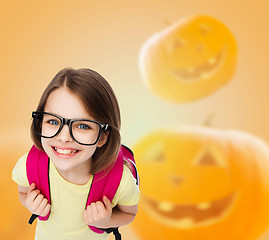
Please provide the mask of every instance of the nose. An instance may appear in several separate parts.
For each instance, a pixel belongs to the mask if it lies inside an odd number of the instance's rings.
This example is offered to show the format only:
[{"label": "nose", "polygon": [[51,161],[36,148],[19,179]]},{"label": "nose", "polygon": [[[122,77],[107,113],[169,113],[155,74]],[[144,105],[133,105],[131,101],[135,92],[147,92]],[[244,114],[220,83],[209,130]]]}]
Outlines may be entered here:
[{"label": "nose", "polygon": [[71,137],[68,125],[64,124],[62,128],[58,135],[56,137],[59,141],[63,142],[63,143],[72,141],[72,137]]},{"label": "nose", "polygon": [[199,52],[203,52],[205,48],[205,45],[204,44],[200,44],[196,47],[196,51]]},{"label": "nose", "polygon": [[183,177],[176,175],[170,174],[168,177],[169,181],[174,185],[177,186],[184,180]]}]

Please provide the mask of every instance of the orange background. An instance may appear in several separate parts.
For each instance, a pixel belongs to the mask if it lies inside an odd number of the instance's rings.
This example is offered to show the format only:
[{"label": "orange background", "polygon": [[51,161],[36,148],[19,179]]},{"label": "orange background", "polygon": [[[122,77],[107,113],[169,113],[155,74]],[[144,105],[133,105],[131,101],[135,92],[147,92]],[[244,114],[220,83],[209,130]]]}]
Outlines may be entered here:
[{"label": "orange background", "polygon": [[[1,31],[0,48],[1,55],[0,62],[1,74],[0,103],[1,116],[0,121],[0,143],[3,166],[0,171],[1,175],[1,193],[10,189],[10,193],[5,192],[0,201],[2,206],[14,207],[12,201],[16,201],[15,208],[22,209],[17,199],[16,186],[11,180],[11,171],[18,158],[28,150],[31,144],[29,129],[31,115],[45,87],[59,70],[67,66],[76,68],[85,67],[91,68],[99,72],[110,82],[118,97],[122,115],[122,142],[132,147],[146,133],[163,125],[188,124],[200,125],[213,113],[212,125],[217,128],[242,130],[253,134],[269,142],[269,110],[267,106],[269,100],[268,87],[269,72],[267,65],[269,61],[269,14],[269,2],[262,0],[239,0],[232,2],[224,0],[190,0],[132,1],[89,1],[84,0],[72,1],[11,0],[0,2],[0,27]],[[152,94],[144,85],[138,69],[138,57],[141,46],[148,38],[177,20],[196,13],[209,15],[223,22],[233,32],[238,44],[238,63],[236,72],[231,82],[213,94],[201,100],[184,104],[173,104],[165,101]],[[0,239],[12,239],[12,219],[4,226],[0,227]],[[14,219],[14,230],[17,223]]]}]

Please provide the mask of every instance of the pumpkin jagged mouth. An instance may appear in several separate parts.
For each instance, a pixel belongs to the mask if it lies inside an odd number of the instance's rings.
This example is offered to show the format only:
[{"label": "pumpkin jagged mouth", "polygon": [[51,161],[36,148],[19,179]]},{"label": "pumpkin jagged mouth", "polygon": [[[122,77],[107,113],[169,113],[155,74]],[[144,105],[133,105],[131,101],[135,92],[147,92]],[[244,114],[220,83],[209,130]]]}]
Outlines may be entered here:
[{"label": "pumpkin jagged mouth", "polygon": [[159,202],[152,200],[148,198],[144,198],[144,202],[145,202],[147,206],[146,208],[149,212],[155,219],[160,221],[164,224],[178,228],[187,229],[207,225],[217,221],[223,218],[227,214],[234,204],[233,203],[235,200],[235,193],[225,197],[211,202],[203,202],[198,204],[192,205],[181,205],[175,204],[168,202]]},{"label": "pumpkin jagged mouth", "polygon": [[205,80],[209,78],[217,72],[222,64],[223,60],[224,50],[223,50],[213,57],[209,58],[205,63],[195,67],[188,67],[190,68],[180,70],[176,69],[172,70],[172,74],[176,76],[176,78],[180,79],[181,81],[188,82],[196,81]]}]

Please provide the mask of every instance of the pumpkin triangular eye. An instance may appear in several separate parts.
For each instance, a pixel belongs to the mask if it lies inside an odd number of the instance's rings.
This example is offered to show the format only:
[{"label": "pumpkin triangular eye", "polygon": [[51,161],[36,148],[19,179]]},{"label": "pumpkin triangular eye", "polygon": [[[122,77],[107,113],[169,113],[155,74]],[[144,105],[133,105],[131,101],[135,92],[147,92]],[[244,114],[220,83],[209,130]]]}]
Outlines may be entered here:
[{"label": "pumpkin triangular eye", "polygon": [[166,45],[166,50],[168,54],[175,53],[173,52],[185,46],[186,45],[186,41],[184,41],[184,39],[180,36],[178,35],[181,33],[178,33],[178,34],[173,37],[175,38],[172,38],[164,42],[165,47]]},{"label": "pumpkin triangular eye", "polygon": [[204,35],[210,32],[211,30],[212,29],[208,26],[204,24],[200,24],[199,27],[199,28],[201,35]]},{"label": "pumpkin triangular eye", "polygon": [[175,186],[177,186],[184,180],[181,176],[170,174],[168,177],[169,181]]},{"label": "pumpkin triangular eye", "polygon": [[174,42],[173,46],[174,50],[182,47],[185,45],[184,41],[180,39],[176,39]]},{"label": "pumpkin triangular eye", "polygon": [[193,163],[195,165],[203,166],[221,167],[225,167],[226,165],[226,159],[223,155],[221,151],[215,147],[211,145],[201,149],[201,150],[199,154],[196,157]]},{"label": "pumpkin triangular eye", "polygon": [[158,153],[158,156],[157,154],[153,160],[157,162],[163,162],[165,159],[163,152],[159,152],[161,153]]},{"label": "pumpkin triangular eye", "polygon": [[218,163],[215,158],[210,152],[206,152],[206,154],[205,152],[197,162],[198,165],[210,166],[213,165],[218,165]]},{"label": "pumpkin triangular eye", "polygon": [[155,142],[148,148],[143,157],[143,160],[146,162],[153,162],[160,163],[165,161],[164,151],[164,147],[162,142]]}]

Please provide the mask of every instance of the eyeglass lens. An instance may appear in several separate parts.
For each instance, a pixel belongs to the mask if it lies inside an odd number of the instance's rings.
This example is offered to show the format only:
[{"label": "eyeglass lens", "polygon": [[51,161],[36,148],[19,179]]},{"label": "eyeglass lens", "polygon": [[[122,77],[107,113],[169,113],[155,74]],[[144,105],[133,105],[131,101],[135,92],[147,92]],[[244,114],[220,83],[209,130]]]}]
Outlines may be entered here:
[{"label": "eyeglass lens", "polygon": [[[73,120],[71,123],[70,132],[71,136],[78,142],[82,144],[93,144],[97,141],[101,127],[98,123],[90,121],[91,120]],[[35,129],[37,133],[41,136],[46,138],[50,138],[56,136],[61,130],[63,123],[62,124],[62,119],[56,116],[51,115],[47,113],[38,113],[35,118]]]}]

